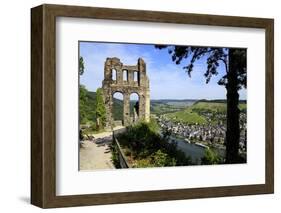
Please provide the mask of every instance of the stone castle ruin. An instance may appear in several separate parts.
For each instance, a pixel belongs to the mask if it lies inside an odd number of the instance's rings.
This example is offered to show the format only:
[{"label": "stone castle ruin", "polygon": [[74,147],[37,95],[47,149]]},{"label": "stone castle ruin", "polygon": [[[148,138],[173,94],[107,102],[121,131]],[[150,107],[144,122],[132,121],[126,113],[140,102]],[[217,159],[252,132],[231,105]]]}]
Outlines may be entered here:
[{"label": "stone castle ruin", "polygon": [[[105,62],[104,71],[104,79],[102,83],[102,87],[103,91],[106,110],[106,127],[111,128],[115,126],[113,115],[113,97],[116,92],[119,92],[123,94],[123,116],[122,125],[127,126],[139,120],[143,120],[148,122],[150,118],[150,97],[149,80],[146,74],[146,65],[143,59],[141,58],[138,59],[137,65],[123,65],[119,58],[114,57],[112,58],[107,58]],[[134,106],[134,111],[133,115],[130,115],[130,95],[134,93],[138,95],[138,100]]]}]

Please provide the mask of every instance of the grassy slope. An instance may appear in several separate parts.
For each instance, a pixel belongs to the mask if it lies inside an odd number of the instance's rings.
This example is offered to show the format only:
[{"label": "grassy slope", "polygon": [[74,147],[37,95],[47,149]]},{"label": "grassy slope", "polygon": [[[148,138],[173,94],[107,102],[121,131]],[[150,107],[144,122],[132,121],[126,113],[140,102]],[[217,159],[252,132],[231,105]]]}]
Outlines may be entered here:
[{"label": "grassy slope", "polygon": [[[171,113],[166,114],[167,117],[175,121],[183,122],[184,123],[193,124],[197,123],[199,124],[203,124],[207,122],[204,116],[199,115],[197,112],[200,111],[208,111],[226,113],[226,103],[208,102],[199,101],[190,107],[186,108],[186,109]],[[246,104],[244,103],[240,103],[239,106],[240,110],[246,110]]]},{"label": "grassy slope", "polygon": [[158,115],[170,112],[173,112],[178,111],[183,109],[185,107],[181,107],[170,105],[163,103],[151,103],[151,113],[154,114]]},{"label": "grassy slope", "polygon": [[118,99],[114,99],[113,102],[113,116],[115,120],[122,120],[123,118],[123,101]]},{"label": "grassy slope", "polygon": [[[209,102],[204,102],[200,101],[198,102],[192,106],[191,105],[191,109],[201,109],[213,111],[226,112],[226,103]],[[239,106],[240,110],[246,109],[246,104],[244,103],[240,103]]]},{"label": "grassy slope", "polygon": [[[85,110],[86,116],[88,121],[95,121],[96,117],[95,112],[96,108],[95,104],[96,98],[96,92],[87,91],[87,100],[85,104]],[[114,98],[113,103],[113,114],[115,119],[118,120],[122,120],[123,118],[123,102],[120,100]]]},{"label": "grassy slope", "polygon": [[[192,124],[196,123],[201,124],[206,123],[206,119],[198,114],[198,110],[203,110],[221,112],[226,112],[226,103],[220,102],[209,102],[199,101],[191,106],[180,110],[180,107],[159,103],[153,105],[152,113],[159,114],[166,113],[166,116],[172,120]],[[94,121],[95,119],[94,110],[95,112],[95,106],[94,102],[95,102],[96,93],[88,91],[87,96],[88,100],[86,104],[87,119]],[[123,120],[123,101],[114,98],[113,113],[115,120]],[[246,110],[246,103],[240,103],[238,107],[242,110]],[[170,111],[171,113],[167,113]]]},{"label": "grassy slope", "polygon": [[87,120],[90,121],[94,121],[96,117],[94,111],[95,113],[95,110],[96,106],[95,108],[96,93],[94,92],[90,92],[88,91],[86,95],[87,98],[85,104],[83,108],[84,112],[86,115]]},{"label": "grassy slope", "polygon": [[[96,92],[87,91],[87,100],[85,105],[85,111],[87,115],[87,119],[90,121],[94,121],[95,119],[95,108]],[[123,118],[123,101],[115,98],[113,100],[113,115],[115,120],[122,120]],[[132,101],[132,103],[130,107],[132,108],[135,103],[135,101]]]},{"label": "grassy slope", "polygon": [[226,104],[224,103],[219,103],[203,102],[197,102],[197,103],[190,107],[190,109],[198,110],[198,109],[213,111],[225,112],[226,110]]},{"label": "grassy slope", "polygon": [[193,100],[180,100],[166,99],[164,100],[151,100],[150,105],[150,110],[151,114],[161,115],[162,114],[170,113],[182,110],[189,106],[190,106],[195,102],[197,101]]},{"label": "grassy slope", "polygon": [[196,123],[201,124],[206,123],[206,119],[202,116],[198,115],[195,111],[194,113],[191,109],[187,109],[176,112],[165,114],[167,115],[165,116],[172,120],[190,124],[194,124]]}]

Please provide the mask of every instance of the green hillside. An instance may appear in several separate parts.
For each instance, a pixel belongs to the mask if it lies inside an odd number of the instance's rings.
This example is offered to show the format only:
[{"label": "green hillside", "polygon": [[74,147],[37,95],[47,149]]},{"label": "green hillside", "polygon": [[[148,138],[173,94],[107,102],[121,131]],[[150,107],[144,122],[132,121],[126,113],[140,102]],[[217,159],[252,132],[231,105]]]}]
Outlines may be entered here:
[{"label": "green hillside", "polygon": [[[123,100],[118,100],[120,99],[113,98],[113,116],[114,120],[123,120]],[[133,110],[133,108],[136,102],[137,101],[134,100],[130,101],[130,112],[134,111]]]},{"label": "green hillside", "polygon": [[[96,120],[95,110],[96,108],[95,104],[96,94],[95,92],[91,92],[86,90],[87,89],[81,89],[80,87],[80,100],[79,107],[80,119],[80,123],[83,124],[87,123],[87,122]],[[82,99],[84,100],[82,102],[81,98],[81,93],[86,97]]]},{"label": "green hillside", "polygon": [[[158,114],[158,115],[165,114],[169,119],[186,123],[192,124],[196,123],[203,124],[207,122],[205,117],[201,114],[204,113],[213,112],[220,113],[226,113],[226,100],[217,100],[212,101],[204,100],[200,100],[192,104],[191,106],[187,106],[191,101],[187,100],[184,102],[184,106],[181,100],[179,105],[176,100],[171,101],[159,100],[157,101],[151,101],[151,113]],[[95,112],[95,108],[96,92],[89,91],[85,89],[81,92],[85,92],[85,97],[82,105],[80,101],[80,115],[82,114],[85,119],[81,120],[81,124],[96,120]],[[113,116],[115,120],[123,120],[123,101],[115,98],[113,100]],[[245,101],[240,101],[239,107],[241,111],[246,111],[247,107]],[[131,106],[131,112],[135,101],[131,101],[130,108]]]},{"label": "green hillside", "polygon": [[151,100],[150,105],[150,110],[151,114],[159,115],[163,114],[170,113],[178,111],[185,109],[189,106],[190,106],[196,102],[196,100],[187,100],[189,99],[183,100],[168,99],[165,99],[161,100]]},{"label": "green hillside", "polygon": [[113,102],[113,118],[116,120],[122,120],[123,118],[123,101],[118,99],[115,99],[114,97]]},{"label": "green hillside", "polygon": [[[222,102],[223,101],[198,101],[193,105],[189,108],[196,110],[202,110],[216,112],[222,112],[222,113],[226,112],[226,101]],[[239,106],[240,110],[246,110],[246,105],[245,101],[240,101]]]},{"label": "green hillside", "polygon": [[201,116],[197,113],[192,110],[193,109],[187,108],[187,109],[179,111],[172,113],[165,114],[167,115],[165,116],[173,121],[176,121],[184,123],[193,124],[202,124],[206,123],[206,119],[202,116]]},{"label": "green hillside", "polygon": [[[83,104],[79,103],[80,107],[79,112],[80,110],[80,115],[83,114],[83,118],[85,118],[80,121],[81,124],[84,124],[88,122],[93,122],[97,119],[96,118],[95,112],[96,108],[95,102],[96,98],[96,92],[89,91],[85,89],[82,92],[80,89],[80,93],[83,92],[85,92],[85,96]],[[113,98],[113,115],[115,120],[122,120],[123,118],[123,101],[118,99]]]},{"label": "green hillside", "polygon": [[190,109],[195,110],[201,110],[217,112],[226,112],[226,103],[206,102],[198,102],[196,103],[190,107]]},{"label": "green hillside", "polygon": [[[195,123],[199,124],[203,124],[207,123],[207,120],[203,113],[211,113],[215,115],[218,113],[221,114],[226,114],[226,102],[221,101],[215,102],[217,101],[198,101],[191,106],[179,111],[165,114],[167,118],[171,119],[171,120],[189,124],[195,124]],[[242,102],[238,105],[241,111],[246,111],[246,103]],[[217,122],[216,116],[212,116],[212,121]]]}]

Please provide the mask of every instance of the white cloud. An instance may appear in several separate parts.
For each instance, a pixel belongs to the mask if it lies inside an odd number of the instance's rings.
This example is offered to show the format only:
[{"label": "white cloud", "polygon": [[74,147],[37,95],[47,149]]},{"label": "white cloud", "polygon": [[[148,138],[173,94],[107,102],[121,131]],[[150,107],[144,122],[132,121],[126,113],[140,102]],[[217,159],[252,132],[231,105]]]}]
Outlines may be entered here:
[{"label": "white cloud", "polygon": [[[85,72],[81,77],[81,83],[85,85],[89,90],[93,91],[102,86],[102,81],[104,77],[104,63],[107,57],[118,57],[123,64],[131,65],[135,65],[139,57],[142,57],[145,61],[147,65],[147,74],[150,80],[150,89],[151,99],[207,99],[222,99],[226,98],[226,91],[224,87],[217,85],[217,80],[220,76],[216,77],[208,84],[206,84],[203,74],[206,68],[205,64],[197,64],[192,73],[192,78],[188,77],[187,73],[182,69],[183,65],[179,66],[175,65],[173,62],[169,61],[166,66],[160,65],[155,60],[155,56],[150,52],[143,52],[136,46],[133,48],[128,48],[128,45],[124,44],[115,44],[109,43],[101,46],[100,44],[90,45],[91,49],[82,54],[85,62]],[[246,90],[241,90],[240,95],[241,99],[246,99]]]},{"label": "white cloud", "polygon": [[81,77],[80,82],[85,85],[89,90],[94,91],[99,87],[101,87],[102,81],[104,77],[104,63],[107,57],[118,57],[123,64],[130,65],[136,65],[138,58],[142,57],[148,64],[153,64],[153,60],[148,53],[142,53],[136,48],[129,52],[124,45],[120,44],[106,44],[108,45],[103,45],[102,49],[103,50],[99,49],[99,45],[92,45],[92,49],[90,54],[82,55],[84,59],[85,67],[85,72]]},{"label": "white cloud", "polygon": [[[167,68],[162,68],[157,70],[151,69],[149,73],[151,94],[151,99],[166,99],[164,98],[173,99],[196,99],[201,98],[199,99],[207,98],[205,99],[216,98],[220,98],[225,97],[225,88],[217,85],[205,84],[205,80],[201,73],[197,74],[201,77],[202,84],[195,83],[198,79],[191,77],[190,79],[185,72],[181,67],[171,66],[167,66]],[[216,94],[216,96],[213,95]]]}]

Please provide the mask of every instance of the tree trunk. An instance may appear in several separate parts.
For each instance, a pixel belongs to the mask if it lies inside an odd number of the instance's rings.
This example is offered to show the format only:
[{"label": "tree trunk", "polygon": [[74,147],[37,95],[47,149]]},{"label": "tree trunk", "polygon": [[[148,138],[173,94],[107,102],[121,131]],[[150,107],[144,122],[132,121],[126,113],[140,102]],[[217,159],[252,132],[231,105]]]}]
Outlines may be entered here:
[{"label": "tree trunk", "polygon": [[98,116],[96,119],[96,129],[99,130],[100,130],[100,118]]},{"label": "tree trunk", "polygon": [[235,56],[235,49],[229,49],[229,68],[227,78],[228,82],[226,86],[227,94],[227,120],[226,143],[226,163],[239,163],[239,141],[240,137],[239,118],[240,111],[239,109],[239,105],[238,82],[238,75],[236,63],[237,59]]}]

